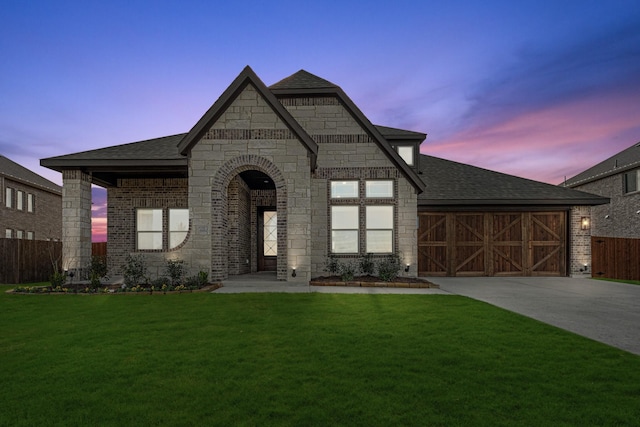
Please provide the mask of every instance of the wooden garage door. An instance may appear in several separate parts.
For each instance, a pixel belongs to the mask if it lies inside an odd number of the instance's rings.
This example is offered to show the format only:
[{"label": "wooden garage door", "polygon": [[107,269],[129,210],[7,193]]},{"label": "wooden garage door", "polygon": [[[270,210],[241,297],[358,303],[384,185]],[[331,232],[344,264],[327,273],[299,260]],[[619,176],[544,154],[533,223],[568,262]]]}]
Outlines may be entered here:
[{"label": "wooden garage door", "polygon": [[419,275],[424,276],[530,276],[534,275],[561,276],[566,275],[566,212],[481,212],[477,213],[457,212],[420,212],[419,217],[418,261]]}]

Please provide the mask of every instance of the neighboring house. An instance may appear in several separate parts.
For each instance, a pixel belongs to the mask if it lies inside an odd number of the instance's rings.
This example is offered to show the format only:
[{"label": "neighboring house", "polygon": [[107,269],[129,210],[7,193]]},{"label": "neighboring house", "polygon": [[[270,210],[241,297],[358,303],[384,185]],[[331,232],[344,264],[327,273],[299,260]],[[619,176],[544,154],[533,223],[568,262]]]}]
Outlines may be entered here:
[{"label": "neighboring house", "polygon": [[0,154],[0,188],[2,192],[2,200],[0,204],[0,229],[2,238],[10,238],[36,240],[60,240],[62,236],[62,191],[61,187],[5,157]]},{"label": "neighboring house", "polygon": [[640,238],[640,142],[639,142],[567,180],[564,185],[568,187],[610,198],[610,204],[596,206],[592,207],[592,235],[602,237],[633,238]]},{"label": "neighboring house", "polygon": [[565,275],[578,273],[590,255],[590,232],[579,228],[580,217],[588,214],[591,205],[605,203],[609,200],[582,192],[526,180],[420,154],[418,149],[426,134],[373,125],[340,87],[302,70],[269,87],[247,66],[188,133],[45,159],[40,164],[63,173],[64,201],[64,255],[67,269],[86,265],[91,253],[91,183],[107,188],[109,267],[116,272],[128,254],[143,254],[157,275],[168,259],[184,259],[191,271],[205,270],[213,280],[256,271],[276,271],[277,279],[304,283],[323,274],[328,255],[352,261],[369,252],[376,258],[395,253],[403,258],[403,275]]}]

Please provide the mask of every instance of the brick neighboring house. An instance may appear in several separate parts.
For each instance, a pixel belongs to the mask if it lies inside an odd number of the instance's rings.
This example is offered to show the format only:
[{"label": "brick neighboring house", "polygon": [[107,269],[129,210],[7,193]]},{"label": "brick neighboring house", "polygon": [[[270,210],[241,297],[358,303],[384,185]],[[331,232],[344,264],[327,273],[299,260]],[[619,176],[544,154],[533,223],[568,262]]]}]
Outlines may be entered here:
[{"label": "brick neighboring house", "polygon": [[62,240],[62,188],[48,180],[16,163],[4,156],[0,155],[0,188],[2,192],[2,200],[0,204],[0,237],[35,240]]},{"label": "brick neighboring house", "polygon": [[213,280],[256,271],[275,271],[278,279],[303,283],[322,274],[329,253],[350,261],[370,252],[376,257],[398,253],[408,268],[404,275],[564,275],[577,273],[590,247],[589,233],[580,230],[576,220],[594,204],[607,203],[607,198],[519,178],[419,154],[419,146],[427,136],[422,133],[373,125],[339,86],[302,70],[268,87],[247,66],[188,133],[45,159],[40,164],[63,173],[64,199],[64,257],[74,269],[87,264],[90,253],[91,182],[108,189],[108,266],[116,272],[128,253],[143,254],[157,274],[167,259],[185,259],[192,272],[207,270]]},{"label": "brick neighboring house", "polygon": [[591,212],[591,226],[593,235],[601,237],[631,238],[640,238],[640,141],[624,150],[567,180],[564,186],[609,198],[611,203],[592,207]]}]

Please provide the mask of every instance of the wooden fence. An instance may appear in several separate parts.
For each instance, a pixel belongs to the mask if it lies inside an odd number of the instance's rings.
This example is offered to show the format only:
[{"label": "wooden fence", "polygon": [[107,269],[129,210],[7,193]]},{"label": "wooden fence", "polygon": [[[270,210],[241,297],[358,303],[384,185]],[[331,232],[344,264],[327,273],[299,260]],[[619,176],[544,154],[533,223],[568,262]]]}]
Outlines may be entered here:
[{"label": "wooden fence", "polygon": [[606,278],[628,280],[640,280],[640,239],[601,237],[591,237],[592,263],[592,276]]},{"label": "wooden fence", "polygon": [[96,242],[92,243],[92,256],[99,256],[106,257],[107,253],[107,243],[105,242]]},{"label": "wooden fence", "polygon": [[60,262],[62,251],[62,242],[18,239],[6,239],[4,238],[0,240],[0,283],[9,284],[15,284],[48,281],[50,276],[54,271],[54,262],[61,268]]}]

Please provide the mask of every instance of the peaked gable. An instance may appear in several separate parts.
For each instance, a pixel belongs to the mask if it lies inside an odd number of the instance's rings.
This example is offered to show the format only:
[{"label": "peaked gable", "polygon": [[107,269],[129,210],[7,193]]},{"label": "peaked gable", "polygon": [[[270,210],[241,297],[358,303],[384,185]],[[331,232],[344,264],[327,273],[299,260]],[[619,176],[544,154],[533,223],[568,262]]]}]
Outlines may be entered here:
[{"label": "peaked gable", "polygon": [[258,77],[249,66],[247,66],[184,137],[178,144],[178,149],[181,154],[186,155],[189,151],[202,137],[207,131],[220,117],[245,88],[250,83],[272,109],[301,142],[307,150],[311,159],[311,168],[315,169],[318,148],[315,142],[269,90],[266,86]]},{"label": "peaked gable", "polygon": [[346,94],[340,87],[326,80],[316,76],[304,70],[301,70],[269,87],[270,91],[279,98],[302,96],[332,95],[336,97],[339,101],[360,126],[371,138],[374,142],[409,181],[419,193],[424,191],[425,185],[416,172],[410,167],[406,163],[391,146],[382,134],[378,127],[374,126],[350,98]]}]

